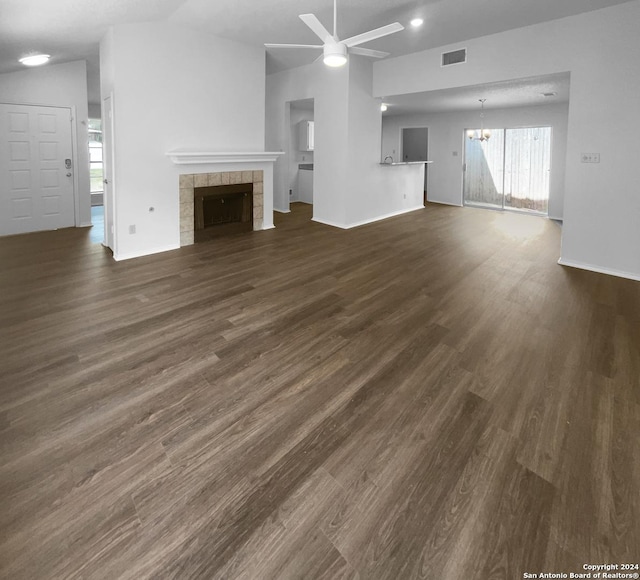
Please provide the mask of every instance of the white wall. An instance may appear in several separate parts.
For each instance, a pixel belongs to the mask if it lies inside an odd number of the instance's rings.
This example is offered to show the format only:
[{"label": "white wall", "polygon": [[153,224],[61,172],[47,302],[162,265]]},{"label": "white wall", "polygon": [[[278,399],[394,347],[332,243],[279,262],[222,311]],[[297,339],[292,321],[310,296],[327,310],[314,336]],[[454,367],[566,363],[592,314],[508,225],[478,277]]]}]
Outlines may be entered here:
[{"label": "white wall", "polygon": [[101,119],[101,105],[99,104],[91,104],[91,102],[88,106],[88,114],[89,118],[94,119]]},{"label": "white wall", "polygon": [[[344,223],[343,205],[340,201],[340,192],[345,184],[344,161],[347,155],[346,102],[348,86],[348,66],[332,70],[319,61],[309,65],[269,75],[266,79],[266,149],[270,151],[285,151],[284,155],[276,162],[274,170],[274,208],[279,211],[289,211],[288,186],[288,169],[291,162],[289,109],[291,101],[314,98],[314,217],[328,221],[337,221]],[[332,105],[338,103],[337,108]]]},{"label": "white wall", "polygon": [[91,209],[88,144],[88,109],[86,64],[84,60],[58,65],[49,65],[0,75],[0,102],[69,107],[75,107],[75,117],[76,135],[75,167],[77,178],[77,199],[75,220],[78,227],[91,225]]},{"label": "white wall", "polygon": [[314,155],[313,151],[300,151],[298,123],[302,121],[314,121],[314,111],[307,109],[298,109],[292,104],[290,112],[290,122],[289,149],[290,153],[289,158],[289,187],[292,191],[289,201],[299,201],[298,190],[298,165],[302,163],[314,163]]},{"label": "white wall", "polygon": [[[348,151],[349,185],[347,192],[347,224],[356,224],[371,221],[415,209],[423,207],[424,165],[387,167],[380,165],[380,156],[382,129],[382,113],[380,109],[381,100],[372,98],[373,67],[371,59],[350,56],[349,115]],[[402,183],[407,178],[409,182]]]},{"label": "white wall", "polygon": [[[479,126],[479,111],[464,111],[447,113],[412,115],[401,115],[383,116],[382,156],[392,155],[396,160],[401,150],[401,128],[429,126],[429,158],[435,162],[429,165],[427,171],[427,188],[429,201],[454,205],[462,205],[464,149],[464,130]],[[563,215],[567,138],[568,103],[560,103],[555,105],[547,105],[485,110],[485,127],[496,128],[510,128],[532,126],[552,126],[552,153],[550,183],[549,216],[555,219],[562,219]]]},{"label": "white wall", "polygon": [[334,70],[320,62],[267,76],[266,133],[268,150],[285,151],[286,155],[275,164],[274,205],[280,211],[288,211],[288,170],[290,159],[288,110],[290,101],[313,98],[315,139],[314,160],[314,197],[313,220],[345,228],[422,207],[423,166],[380,167],[381,120],[380,101],[372,96],[372,64],[367,58],[351,56],[347,65]]},{"label": "white wall", "polygon": [[[264,151],[265,121],[265,49],[219,38],[172,23],[141,23],[115,26],[101,42],[102,99],[112,90],[114,95],[115,153],[115,258],[122,259],[153,253],[179,247],[179,197],[178,174],[194,172],[194,168],[177,167],[165,156],[169,150],[188,149],[221,152],[249,152]],[[136,225],[136,234],[129,234],[130,225]]]},{"label": "white wall", "polygon": [[[640,20],[640,0],[635,0],[605,9],[471,40],[465,42],[379,62],[374,65],[374,96],[385,96],[479,84],[570,71],[571,75],[561,262],[568,264],[640,279],[640,199],[637,182],[637,137],[640,120],[638,97],[640,91],[640,36],[637,31]],[[468,64],[440,68],[440,52],[467,46]],[[580,162],[583,151],[600,153],[601,163],[585,164]]]}]

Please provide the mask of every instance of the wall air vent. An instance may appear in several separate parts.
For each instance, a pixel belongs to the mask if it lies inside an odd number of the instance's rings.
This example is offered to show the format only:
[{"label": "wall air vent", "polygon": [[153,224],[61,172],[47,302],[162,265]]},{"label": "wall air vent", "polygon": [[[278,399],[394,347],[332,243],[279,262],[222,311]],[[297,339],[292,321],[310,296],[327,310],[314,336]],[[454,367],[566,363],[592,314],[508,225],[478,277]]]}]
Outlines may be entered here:
[{"label": "wall air vent", "polygon": [[449,65],[465,63],[466,61],[466,48],[462,48],[464,49],[460,49],[442,54],[441,66],[449,66]]}]

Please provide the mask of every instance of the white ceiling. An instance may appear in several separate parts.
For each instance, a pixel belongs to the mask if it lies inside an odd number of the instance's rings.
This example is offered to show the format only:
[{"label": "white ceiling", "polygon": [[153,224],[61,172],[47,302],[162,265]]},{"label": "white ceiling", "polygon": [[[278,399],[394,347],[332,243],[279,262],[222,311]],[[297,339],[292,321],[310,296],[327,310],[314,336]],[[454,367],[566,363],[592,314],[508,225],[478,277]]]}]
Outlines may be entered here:
[{"label": "white ceiling", "polygon": [[[98,44],[109,25],[126,22],[168,19],[225,37],[257,45],[266,43],[316,43],[316,36],[298,19],[298,14],[312,12],[330,29],[332,21],[332,0],[0,0],[0,73],[20,70],[19,58],[30,52],[39,51],[52,54],[52,64],[84,59],[88,61],[90,102],[98,102]],[[407,27],[405,31],[368,43],[367,47],[387,51],[396,56],[622,3],[629,0],[479,0],[338,0],[338,36],[345,38],[396,21]],[[312,62],[317,53],[295,50],[273,49],[267,55],[267,71],[272,72]],[[426,23],[419,30],[408,27],[408,21],[417,16],[424,18]]]},{"label": "white ceiling", "polygon": [[[550,75],[526,78],[481,85],[475,85],[450,89],[386,97],[382,100],[389,106],[384,116],[403,114],[438,113],[452,111],[480,110],[479,98],[486,99],[485,108],[490,109],[555,104],[569,101],[570,73],[559,73]],[[557,93],[546,98],[542,93]]]}]

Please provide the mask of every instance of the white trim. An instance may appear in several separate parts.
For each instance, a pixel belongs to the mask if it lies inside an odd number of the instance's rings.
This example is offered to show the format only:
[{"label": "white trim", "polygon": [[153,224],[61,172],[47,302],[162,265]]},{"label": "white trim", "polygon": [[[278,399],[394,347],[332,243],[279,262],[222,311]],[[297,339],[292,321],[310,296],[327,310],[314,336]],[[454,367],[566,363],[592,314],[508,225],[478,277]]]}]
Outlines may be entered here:
[{"label": "white trim", "polygon": [[349,229],[349,226],[343,225],[345,224],[340,224],[314,217],[312,217],[311,220],[312,221],[333,227],[339,228],[342,229]]},{"label": "white trim", "polygon": [[278,212],[281,213],[285,214],[287,213],[291,213],[291,210],[289,209],[285,210],[274,207],[273,210]]},{"label": "white trim", "polygon": [[342,229],[349,229],[373,223],[415,211],[425,209],[423,205],[401,210],[372,218],[349,224],[348,225],[335,223],[327,221],[314,217],[313,216],[312,221],[335,227]]},{"label": "white trim", "polygon": [[165,153],[173,163],[178,165],[199,164],[245,163],[251,162],[262,163],[267,162],[274,163],[283,152],[219,152],[197,151],[176,150]]},{"label": "white trim", "polygon": [[113,257],[115,261],[121,261],[136,258],[142,257],[155,254],[173,250],[180,249],[180,244],[172,244],[165,246],[152,248],[150,249],[146,249],[141,253],[134,253],[116,254],[114,251]]},{"label": "white trim", "polygon": [[[79,148],[77,136],[76,110],[76,106],[73,104],[70,108],[71,124],[72,152],[72,167],[71,169],[73,174],[74,218],[74,223],[76,227],[85,225],[81,222],[80,215],[79,182],[79,167],[78,158]],[[89,172],[89,182],[90,180],[90,170]],[[92,223],[90,219],[88,223]]]},{"label": "white trim", "polygon": [[468,207],[466,206],[461,204],[457,204],[452,202],[432,199],[429,198],[428,193],[427,196],[427,201],[430,203],[436,203],[444,205],[446,205],[454,207]]},{"label": "white trim", "polygon": [[634,273],[605,268],[579,262],[564,259],[561,257],[558,261],[559,265],[571,267],[594,272],[602,274],[614,276],[633,280],[640,281],[640,274],[634,274]]}]

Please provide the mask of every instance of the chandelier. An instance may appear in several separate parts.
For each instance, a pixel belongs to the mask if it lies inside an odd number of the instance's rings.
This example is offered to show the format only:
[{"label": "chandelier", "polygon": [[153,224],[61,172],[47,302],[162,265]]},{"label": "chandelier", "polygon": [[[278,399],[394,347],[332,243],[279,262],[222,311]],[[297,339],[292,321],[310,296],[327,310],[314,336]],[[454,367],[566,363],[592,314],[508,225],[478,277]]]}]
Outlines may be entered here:
[{"label": "chandelier", "polygon": [[481,123],[481,127],[479,133],[474,130],[468,130],[467,135],[470,140],[478,140],[482,142],[487,140],[491,137],[491,133],[489,129],[484,129],[483,123],[484,119],[484,104],[487,99],[478,99],[481,104],[481,111],[480,115]]}]

